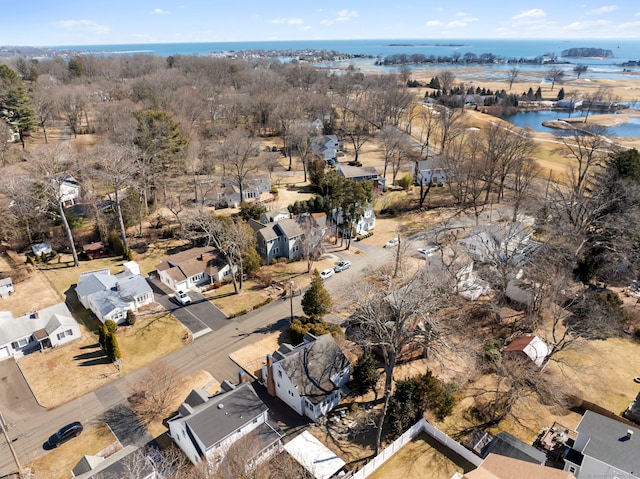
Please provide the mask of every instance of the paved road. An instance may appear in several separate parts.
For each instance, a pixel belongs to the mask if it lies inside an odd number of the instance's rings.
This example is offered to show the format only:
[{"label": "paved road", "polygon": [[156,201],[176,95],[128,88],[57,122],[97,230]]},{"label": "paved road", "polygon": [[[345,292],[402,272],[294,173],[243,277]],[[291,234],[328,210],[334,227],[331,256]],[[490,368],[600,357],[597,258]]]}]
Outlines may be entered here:
[{"label": "paved road", "polygon": [[[13,369],[7,365],[6,370],[14,376],[7,376],[6,381],[13,387],[0,389],[0,407],[8,423],[13,425],[10,434],[17,453],[22,462],[27,463],[47,453],[42,446],[50,434],[69,422],[78,420],[89,426],[108,422],[125,444],[144,444],[150,438],[131,415],[126,399],[131,393],[135,384],[145,373],[146,367],[117,379],[95,391],[87,394],[55,409],[47,411],[36,404],[23,379],[15,376],[17,367],[13,363]],[[262,335],[287,328],[290,316],[290,301],[276,301],[258,310],[241,317],[231,320],[207,313],[200,313],[200,308],[210,303],[196,299],[194,294],[194,304],[186,307],[179,307],[172,302],[168,305],[176,317],[186,311],[197,312],[197,318],[213,331],[208,334],[202,335],[186,346],[161,359],[177,370],[182,377],[199,370],[209,371],[216,379],[236,381],[239,367],[229,359],[229,354],[260,339]],[[330,292],[336,293],[358,278],[374,259],[371,255],[356,255],[351,252],[336,252],[336,259],[351,259],[353,266],[349,270],[335,275],[324,283]],[[0,438],[0,477],[14,470],[14,465],[4,440]],[[294,316],[302,314],[300,304],[301,296],[294,296],[293,301]],[[375,258],[376,263],[382,260],[381,255],[392,255],[376,247],[378,254]],[[157,294],[157,301],[164,305],[168,298],[165,294]],[[0,384],[5,370],[4,361],[0,366]],[[8,394],[7,389],[12,389],[20,384],[15,393]]]}]

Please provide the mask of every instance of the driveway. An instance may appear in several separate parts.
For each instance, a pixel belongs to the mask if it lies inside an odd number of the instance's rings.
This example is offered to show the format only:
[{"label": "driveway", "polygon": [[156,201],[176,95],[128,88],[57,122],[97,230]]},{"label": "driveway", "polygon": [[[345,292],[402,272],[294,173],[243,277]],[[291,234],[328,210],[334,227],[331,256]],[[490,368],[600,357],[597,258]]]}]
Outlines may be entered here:
[{"label": "driveway", "polygon": [[171,291],[157,279],[148,279],[154,291],[155,300],[178,319],[192,334],[194,339],[210,332],[218,330],[231,322],[223,313],[202,295],[196,292],[191,291],[187,292],[193,301],[186,305],[180,304],[173,299],[173,292]]}]

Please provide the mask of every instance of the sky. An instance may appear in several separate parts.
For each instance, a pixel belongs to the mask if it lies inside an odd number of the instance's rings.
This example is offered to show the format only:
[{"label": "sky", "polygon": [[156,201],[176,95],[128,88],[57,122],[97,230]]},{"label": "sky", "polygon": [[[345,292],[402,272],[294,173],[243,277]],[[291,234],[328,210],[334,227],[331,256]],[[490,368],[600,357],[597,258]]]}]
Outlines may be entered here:
[{"label": "sky", "polygon": [[511,38],[584,39],[608,38],[623,39],[640,39],[640,0],[622,0],[607,2],[572,0],[459,0],[435,2],[424,0],[403,1],[385,0],[325,0],[318,2],[299,0],[109,0],[31,0],[25,3],[2,7],[0,18],[0,45],[27,46],[93,45],[108,44],[304,40],[369,39],[507,39]]}]

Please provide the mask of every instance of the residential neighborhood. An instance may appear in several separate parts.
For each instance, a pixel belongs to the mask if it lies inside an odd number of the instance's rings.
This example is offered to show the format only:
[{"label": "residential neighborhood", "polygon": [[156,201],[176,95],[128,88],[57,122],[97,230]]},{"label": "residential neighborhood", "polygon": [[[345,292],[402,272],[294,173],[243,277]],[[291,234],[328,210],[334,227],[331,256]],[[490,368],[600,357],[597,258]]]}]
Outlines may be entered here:
[{"label": "residential neighborhood", "polygon": [[[510,75],[468,72],[473,57],[430,62],[408,57],[391,70],[395,58],[334,56],[330,66],[301,55],[271,57],[265,53],[158,56],[148,52],[118,55],[4,56],[0,47],[0,165],[4,179],[0,195],[0,478],[264,479],[274,477],[378,479],[431,477],[435,479],[640,477],[639,299],[640,159],[637,141],[602,133],[601,122],[614,127],[634,109],[606,97],[598,77],[564,76],[563,99],[549,79],[555,64],[514,63]],[[552,110],[558,132],[539,132],[511,124],[508,114]],[[586,109],[579,126],[565,109]]]}]

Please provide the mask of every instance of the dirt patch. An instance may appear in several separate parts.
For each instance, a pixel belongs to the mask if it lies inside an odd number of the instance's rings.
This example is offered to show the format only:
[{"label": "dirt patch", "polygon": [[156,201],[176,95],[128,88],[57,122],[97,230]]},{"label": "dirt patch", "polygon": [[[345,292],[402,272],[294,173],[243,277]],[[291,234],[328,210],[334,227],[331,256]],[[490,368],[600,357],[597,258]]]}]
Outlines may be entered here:
[{"label": "dirt patch", "polygon": [[[71,440],[55,449],[49,452],[44,456],[25,465],[25,467],[30,469],[34,477],[38,478],[57,479],[67,479],[71,471],[84,455],[97,455],[117,442],[117,439],[106,425],[102,425],[89,429],[85,423],[85,429],[79,437]],[[52,434],[56,431],[51,431]]]},{"label": "dirt patch", "polygon": [[44,274],[39,271],[33,271],[22,281],[14,285],[15,292],[9,297],[0,299],[0,309],[11,311],[16,318],[27,313],[47,307],[60,302],[64,300],[64,295],[55,290]]},{"label": "dirt patch", "polygon": [[97,342],[97,335],[81,324],[81,338],[63,346],[30,354],[18,360],[18,364],[39,403],[46,408],[53,408],[92,391],[118,377],[141,367],[181,347],[186,330],[174,317],[167,313],[140,315],[135,325],[130,327],[121,327],[116,334],[123,356],[123,362],[119,370],[107,359]]},{"label": "dirt patch", "polygon": [[428,477],[432,479],[450,479],[454,473],[465,473],[475,468],[470,464],[451,452],[427,435],[423,433],[418,435],[391,458],[369,477],[373,479],[420,479],[425,477],[425,471],[428,471]]},{"label": "dirt patch", "polygon": [[240,366],[243,369],[251,374],[255,377],[259,377],[262,366],[266,364],[266,355],[271,354],[279,348],[280,344],[279,340],[282,334],[278,332],[276,333],[270,333],[252,344],[234,352],[229,355],[230,359]]}]

